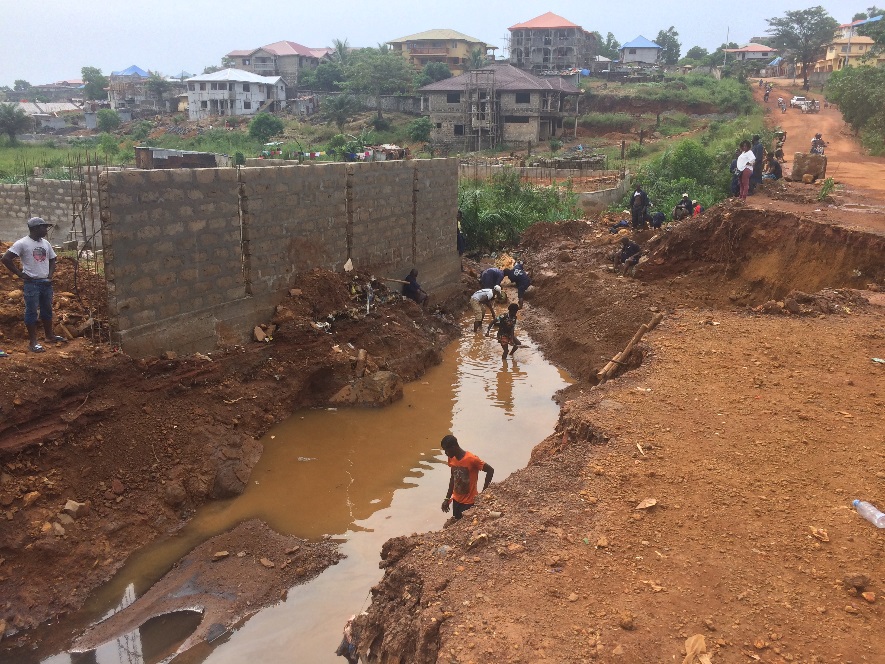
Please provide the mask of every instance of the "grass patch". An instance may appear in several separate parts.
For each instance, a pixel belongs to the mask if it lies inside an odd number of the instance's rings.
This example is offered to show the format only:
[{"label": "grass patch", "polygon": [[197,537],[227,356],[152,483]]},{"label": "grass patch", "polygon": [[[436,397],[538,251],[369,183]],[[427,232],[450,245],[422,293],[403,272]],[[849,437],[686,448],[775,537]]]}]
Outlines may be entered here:
[{"label": "grass patch", "polygon": [[577,196],[572,190],[569,181],[564,185],[548,186],[537,186],[521,182],[518,173],[512,169],[505,169],[488,181],[462,179],[459,186],[459,208],[463,212],[462,227],[468,242],[468,250],[493,251],[516,244],[521,233],[531,224],[540,221],[556,221],[581,217]]},{"label": "grass patch", "polygon": [[626,113],[598,113],[594,112],[581,116],[578,121],[578,125],[584,129],[606,133],[610,132],[631,133],[635,124],[635,119],[630,115]]}]

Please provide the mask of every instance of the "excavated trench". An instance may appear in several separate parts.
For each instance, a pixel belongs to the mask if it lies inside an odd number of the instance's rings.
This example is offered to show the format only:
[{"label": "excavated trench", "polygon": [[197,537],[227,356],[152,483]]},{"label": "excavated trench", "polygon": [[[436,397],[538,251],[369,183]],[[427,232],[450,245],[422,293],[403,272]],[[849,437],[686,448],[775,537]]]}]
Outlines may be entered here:
[{"label": "excavated trench", "polygon": [[[438,449],[439,439],[451,430],[471,450],[496,467],[495,481],[526,465],[533,446],[553,430],[559,411],[551,396],[569,383],[565,375],[549,363],[531,341],[514,358],[503,361],[494,338],[468,334],[445,350],[442,364],[429,370],[422,380],[405,386],[403,399],[384,409],[304,410],[271,430],[261,441],[265,450],[242,497],[204,505],[179,535],[135,554],[117,576],[93,597],[80,619],[87,624],[97,616],[119,612],[79,640],[75,652],[40,658],[45,662],[154,662],[170,655],[189,637],[200,617],[185,611],[199,607],[214,623],[222,613],[215,604],[227,607],[224,587],[198,596],[194,590],[198,577],[187,572],[192,557],[182,558],[195,546],[250,519],[259,519],[279,534],[338,544],[344,558],[304,584],[294,585],[283,602],[262,611],[238,628],[233,626],[255,610],[224,616],[227,622],[199,627],[202,642],[211,636],[212,646],[201,645],[189,654],[189,661],[242,662],[250,658],[271,662],[282,652],[298,652],[302,662],[337,661],[332,654],[348,616],[364,608],[370,587],[379,580],[378,556],[386,540],[409,533],[439,529],[447,517],[438,507],[448,481],[448,470]],[[164,597],[135,600],[152,586],[161,588]],[[158,619],[171,628],[167,632],[153,628]],[[149,625],[130,631],[120,631],[130,625]],[[159,606],[169,614],[155,618]]]}]

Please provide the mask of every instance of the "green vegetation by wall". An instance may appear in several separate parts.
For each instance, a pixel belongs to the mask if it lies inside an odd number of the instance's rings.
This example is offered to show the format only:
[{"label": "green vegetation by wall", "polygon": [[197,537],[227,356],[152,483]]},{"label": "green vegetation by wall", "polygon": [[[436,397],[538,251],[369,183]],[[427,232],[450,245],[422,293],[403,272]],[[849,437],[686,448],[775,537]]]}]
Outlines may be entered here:
[{"label": "green vegetation by wall", "polygon": [[848,67],[833,73],[825,86],[828,99],[838,105],[845,119],[860,138],[863,145],[874,155],[885,155],[885,70],[868,66],[862,67]]}]

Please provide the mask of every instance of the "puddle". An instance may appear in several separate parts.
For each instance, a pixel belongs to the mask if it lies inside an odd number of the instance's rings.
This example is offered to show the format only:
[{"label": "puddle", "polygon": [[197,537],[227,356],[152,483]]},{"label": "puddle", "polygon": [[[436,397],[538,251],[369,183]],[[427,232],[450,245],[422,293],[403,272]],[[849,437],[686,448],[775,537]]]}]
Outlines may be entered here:
[{"label": "puddle", "polygon": [[[212,644],[196,648],[175,662],[241,663],[245,661],[272,661],[297,656],[297,661],[340,663],[334,653],[346,618],[368,607],[370,588],[380,579],[379,554],[382,544],[391,537],[441,528],[447,516],[439,508],[450,476],[438,444],[442,436],[452,431],[463,446],[496,467],[495,480],[500,481],[527,463],[532,447],[553,431],[559,411],[551,396],[569,383],[568,376],[547,362],[530,340],[514,359],[502,361],[496,340],[468,334],[447,348],[442,364],[429,370],[422,380],[404,386],[404,399],[382,410],[318,410],[299,413],[272,429],[263,439],[264,453],[243,496],[206,505],[176,537],[151,545],[132,557],[118,575],[95,594],[79,620],[92,621],[125,605],[163,575],[175,561],[202,542],[248,518],[259,517],[277,531],[315,540],[327,534],[342,542],[340,548],[346,558],[309,583],[291,589],[286,600],[251,617],[239,629]],[[199,617],[164,616],[162,629],[153,624],[92,652],[83,654],[36,655],[31,661],[52,664],[128,664],[161,662],[187,635]]]}]

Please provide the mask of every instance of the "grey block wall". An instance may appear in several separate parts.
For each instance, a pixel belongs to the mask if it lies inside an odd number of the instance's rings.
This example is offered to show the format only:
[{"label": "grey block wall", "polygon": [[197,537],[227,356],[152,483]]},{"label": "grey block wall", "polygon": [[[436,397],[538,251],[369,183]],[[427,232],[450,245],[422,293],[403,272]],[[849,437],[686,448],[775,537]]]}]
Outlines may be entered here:
[{"label": "grey block wall", "polygon": [[254,324],[267,321],[298,273],[319,267],[339,272],[349,257],[357,268],[401,279],[413,265],[420,270],[422,284],[440,298],[458,289],[460,261],[456,251],[457,162],[454,158],[358,164],[335,164],[249,168],[109,172],[100,177],[106,272],[113,331],[127,353],[136,356],[155,355],[167,350],[182,352],[202,351],[247,340]]}]

